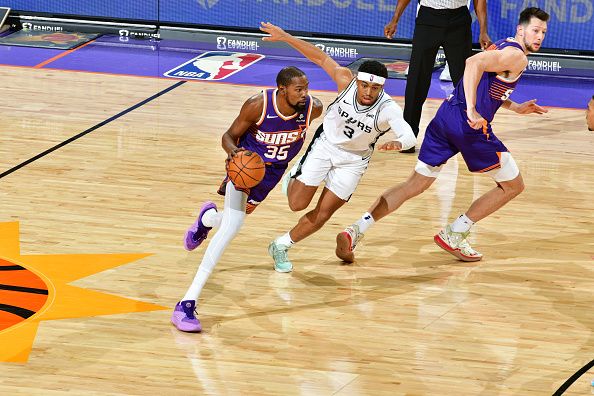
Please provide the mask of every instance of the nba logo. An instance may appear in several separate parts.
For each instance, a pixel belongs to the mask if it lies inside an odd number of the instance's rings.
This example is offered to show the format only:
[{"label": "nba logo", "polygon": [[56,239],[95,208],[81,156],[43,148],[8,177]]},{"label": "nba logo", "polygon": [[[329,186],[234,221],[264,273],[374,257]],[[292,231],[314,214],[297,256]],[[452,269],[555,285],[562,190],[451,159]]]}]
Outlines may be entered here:
[{"label": "nba logo", "polygon": [[222,80],[244,69],[265,57],[264,55],[248,53],[224,52],[220,51],[210,51],[202,54],[164,73],[164,76],[173,78],[207,80]]}]

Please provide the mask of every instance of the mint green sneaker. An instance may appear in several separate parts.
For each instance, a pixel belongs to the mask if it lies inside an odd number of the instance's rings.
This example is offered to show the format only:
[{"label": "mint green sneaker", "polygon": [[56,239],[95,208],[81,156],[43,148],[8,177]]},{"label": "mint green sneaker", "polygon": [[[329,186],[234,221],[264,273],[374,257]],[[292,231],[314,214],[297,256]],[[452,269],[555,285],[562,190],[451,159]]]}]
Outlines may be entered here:
[{"label": "mint green sneaker", "polygon": [[288,258],[288,246],[282,244],[278,244],[273,240],[269,245],[268,249],[269,255],[273,258],[274,262],[274,270],[281,273],[287,273],[292,271],[293,267],[291,263]]},{"label": "mint green sneaker", "polygon": [[282,193],[286,196],[288,196],[288,187],[291,179],[291,175],[290,172],[287,172],[283,177],[281,186],[282,190]]},{"label": "mint green sneaker", "polygon": [[283,194],[288,197],[288,187],[292,178],[293,175],[296,174],[298,165],[300,160],[288,171],[287,171],[283,177],[281,186]]}]

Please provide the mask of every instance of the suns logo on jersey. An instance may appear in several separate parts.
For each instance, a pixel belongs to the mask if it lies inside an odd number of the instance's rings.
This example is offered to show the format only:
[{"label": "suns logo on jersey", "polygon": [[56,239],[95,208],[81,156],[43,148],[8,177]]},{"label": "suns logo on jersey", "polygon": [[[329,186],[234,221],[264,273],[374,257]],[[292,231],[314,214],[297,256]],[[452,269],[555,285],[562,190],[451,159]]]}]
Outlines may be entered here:
[{"label": "suns logo on jersey", "polygon": [[215,80],[222,80],[246,68],[265,57],[264,55],[249,53],[243,53],[216,51],[211,51],[202,54],[164,73],[166,77],[182,79]]},{"label": "suns logo on jersey", "polygon": [[300,131],[276,132],[272,133],[260,131],[258,130],[256,134],[256,140],[261,143],[268,145],[287,145],[295,142],[299,140],[302,136],[305,131],[306,130]]}]

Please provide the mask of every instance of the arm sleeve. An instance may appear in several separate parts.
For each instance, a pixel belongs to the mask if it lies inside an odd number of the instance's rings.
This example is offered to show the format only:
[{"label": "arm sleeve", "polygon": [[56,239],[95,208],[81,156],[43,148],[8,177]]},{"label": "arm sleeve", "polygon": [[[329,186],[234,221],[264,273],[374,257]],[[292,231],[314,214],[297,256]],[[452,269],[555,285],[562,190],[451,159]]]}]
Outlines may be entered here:
[{"label": "arm sleeve", "polygon": [[409,124],[403,119],[403,112],[400,106],[392,101],[383,106],[379,113],[378,124],[386,132],[391,130],[394,135],[394,140],[400,142],[403,150],[411,148],[416,145],[416,138]]}]

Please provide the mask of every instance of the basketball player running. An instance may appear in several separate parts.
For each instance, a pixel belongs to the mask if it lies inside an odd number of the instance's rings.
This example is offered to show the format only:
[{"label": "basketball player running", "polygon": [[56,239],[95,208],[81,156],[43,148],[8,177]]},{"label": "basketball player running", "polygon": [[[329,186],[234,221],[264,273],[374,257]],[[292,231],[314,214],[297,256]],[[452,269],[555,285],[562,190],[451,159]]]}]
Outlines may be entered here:
[{"label": "basketball player running", "polygon": [[284,178],[283,185],[286,189],[291,210],[298,211],[307,208],[321,182],[325,180],[325,186],[315,208],[302,216],[295,227],[269,244],[269,252],[274,260],[274,269],[279,272],[289,272],[293,269],[287,253],[290,247],[320,229],[335,212],[349,200],[366,169],[375,145],[380,136],[392,130],[394,139],[381,145],[380,150],[398,150],[407,149],[416,145],[416,139],[410,127],[403,119],[402,110],[382,88],[388,74],[386,67],[378,61],[366,61],[359,67],[356,78],[348,68],[339,66],[332,58],[313,45],[294,37],[272,23],[261,23],[260,29],[269,34],[262,40],[286,42],[324,70],[337,84],[339,95],[328,108],[322,125],[317,131],[306,153]]},{"label": "basketball player running", "polygon": [[467,239],[472,225],[496,211],[523,191],[524,184],[515,161],[502,142],[493,134],[490,123],[500,106],[521,114],[545,114],[547,110],[537,105],[535,99],[519,104],[508,99],[528,63],[527,54],[538,51],[546,34],[549,15],[541,9],[531,7],[524,10],[520,15],[515,37],[496,42],[485,51],[467,59],[464,75],[449,99],[443,102],[434,118],[427,127],[415,169],[407,181],[385,191],[359,220],[337,236],[336,256],[346,261],[354,261],[353,250],[363,234],[375,222],[397,209],[407,200],[425,191],[435,180],[443,164],[460,151],[470,172],[486,172],[496,182],[496,187],[474,201],[468,210],[434,237],[436,244],[462,261],[477,261],[482,259],[482,254],[472,248]]},{"label": "basketball player running", "polygon": [[239,231],[246,215],[252,212],[261,203],[280,180],[290,161],[295,157],[302,147],[307,129],[311,121],[321,115],[323,108],[321,101],[308,95],[308,80],[304,72],[295,67],[286,67],[279,72],[276,79],[278,89],[266,89],[248,99],[243,105],[239,114],[222,138],[222,147],[228,154],[228,161],[240,151],[248,150],[258,153],[266,163],[266,172],[263,180],[256,186],[250,189],[238,189],[226,178],[219,189],[218,193],[225,196],[224,209],[220,213],[213,202],[204,202],[196,220],[186,233],[184,243],[187,250],[194,250],[205,240],[212,227],[220,227],[205,251],[202,261],[192,283],[181,301],[176,304],[171,320],[178,330],[189,332],[201,332],[201,323],[195,315],[196,302],[209,276],[226,248]]}]

